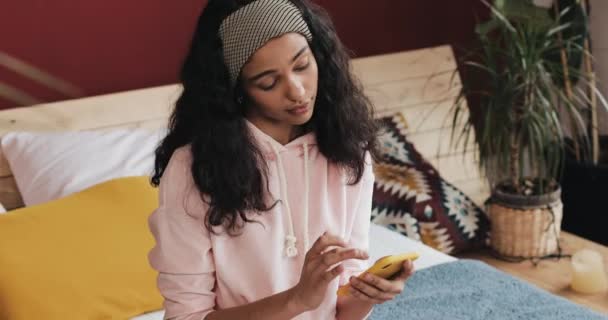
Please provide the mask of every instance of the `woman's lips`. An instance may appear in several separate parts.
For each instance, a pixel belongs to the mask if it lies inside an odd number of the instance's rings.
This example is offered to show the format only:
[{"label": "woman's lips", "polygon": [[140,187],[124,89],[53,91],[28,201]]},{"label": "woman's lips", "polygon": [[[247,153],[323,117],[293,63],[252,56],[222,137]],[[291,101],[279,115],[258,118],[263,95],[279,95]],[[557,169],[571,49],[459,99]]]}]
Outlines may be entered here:
[{"label": "woman's lips", "polygon": [[304,105],[297,106],[291,109],[287,110],[290,113],[294,115],[300,115],[305,114],[308,110],[309,109],[308,104],[302,104]]}]

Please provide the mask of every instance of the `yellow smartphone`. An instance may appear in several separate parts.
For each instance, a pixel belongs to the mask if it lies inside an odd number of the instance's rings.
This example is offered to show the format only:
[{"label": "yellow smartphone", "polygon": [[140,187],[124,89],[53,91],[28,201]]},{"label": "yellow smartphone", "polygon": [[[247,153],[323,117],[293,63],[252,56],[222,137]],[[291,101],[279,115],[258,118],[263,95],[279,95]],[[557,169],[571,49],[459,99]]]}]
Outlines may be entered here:
[{"label": "yellow smartphone", "polygon": [[[378,259],[374,264],[374,265],[367,269],[365,272],[358,276],[359,277],[363,274],[368,273],[373,274],[382,278],[387,279],[401,271],[403,267],[403,263],[407,260],[415,261],[419,256],[419,254],[414,252],[400,254],[387,256]],[[349,294],[350,285],[348,282],[347,284],[339,287],[337,292],[338,296],[345,296]]]}]

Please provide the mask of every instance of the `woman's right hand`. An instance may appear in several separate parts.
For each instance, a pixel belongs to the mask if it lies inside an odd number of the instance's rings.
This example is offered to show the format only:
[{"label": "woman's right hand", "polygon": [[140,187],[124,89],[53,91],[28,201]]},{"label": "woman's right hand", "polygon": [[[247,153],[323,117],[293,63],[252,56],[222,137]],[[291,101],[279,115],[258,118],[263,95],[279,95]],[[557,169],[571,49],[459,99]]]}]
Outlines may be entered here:
[{"label": "woman's right hand", "polygon": [[340,237],[325,233],[317,239],[306,255],[299,282],[292,290],[295,304],[307,310],[311,310],[315,309],[321,304],[325,297],[329,283],[338,276],[344,270],[341,262],[348,259],[359,259],[363,260],[368,259],[368,255],[365,251],[354,248],[348,248],[345,242]]}]

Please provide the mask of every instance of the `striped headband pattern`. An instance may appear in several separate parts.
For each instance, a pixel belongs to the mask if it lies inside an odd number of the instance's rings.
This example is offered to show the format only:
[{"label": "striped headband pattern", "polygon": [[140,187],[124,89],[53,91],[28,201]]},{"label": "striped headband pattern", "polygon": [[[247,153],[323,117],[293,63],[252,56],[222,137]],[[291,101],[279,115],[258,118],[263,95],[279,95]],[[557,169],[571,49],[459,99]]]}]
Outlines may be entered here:
[{"label": "striped headband pattern", "polygon": [[268,41],[284,34],[293,32],[302,34],[310,43],[312,35],[298,8],[288,0],[256,0],[232,13],[222,23],[219,30],[219,36],[222,42],[223,48],[224,60],[229,70],[231,84],[235,86],[242,68],[251,56]]}]

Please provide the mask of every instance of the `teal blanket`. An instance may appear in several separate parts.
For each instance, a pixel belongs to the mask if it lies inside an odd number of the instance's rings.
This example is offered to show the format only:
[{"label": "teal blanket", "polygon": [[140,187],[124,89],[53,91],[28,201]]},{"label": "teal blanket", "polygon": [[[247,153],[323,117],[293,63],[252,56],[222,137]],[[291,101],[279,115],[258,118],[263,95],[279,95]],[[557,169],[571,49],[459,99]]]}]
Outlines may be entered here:
[{"label": "teal blanket", "polygon": [[549,320],[607,320],[608,316],[600,314],[528,284],[479,261],[462,259],[457,261],[438,265],[418,271],[408,280],[404,292],[393,300],[375,307],[369,319],[374,320],[404,319],[411,320],[419,319],[424,320],[456,320],[517,319],[534,320],[538,319]]}]

